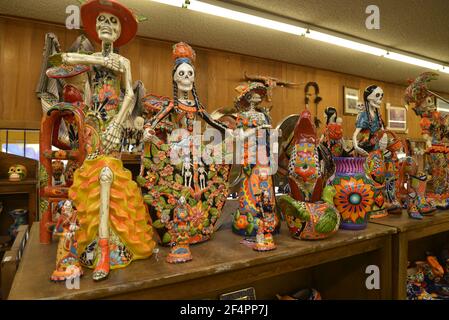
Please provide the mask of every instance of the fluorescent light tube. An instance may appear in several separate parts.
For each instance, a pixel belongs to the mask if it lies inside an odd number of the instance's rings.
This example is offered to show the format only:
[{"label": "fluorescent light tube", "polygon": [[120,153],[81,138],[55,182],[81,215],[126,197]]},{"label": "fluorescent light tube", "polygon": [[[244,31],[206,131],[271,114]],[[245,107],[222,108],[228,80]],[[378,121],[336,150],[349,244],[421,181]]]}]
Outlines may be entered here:
[{"label": "fluorescent light tube", "polygon": [[[256,16],[225,8],[194,0],[190,0],[190,4],[186,7],[190,10],[208,14],[225,18],[262,27],[276,30],[295,35],[300,35],[305,33],[306,29],[292,25]],[[170,5],[181,7],[185,2],[181,0],[153,0],[153,1]]]},{"label": "fluorescent light tube", "polygon": [[384,56],[387,52],[386,50],[371,46],[367,45],[357,42],[338,37],[328,34],[312,30],[310,30],[304,35],[308,38],[320,41],[339,46],[366,53],[371,54],[378,56]]},{"label": "fluorescent light tube", "polygon": [[389,53],[385,56],[386,58],[418,66],[434,70],[439,70],[443,69],[443,65],[420,59],[409,56],[406,55],[393,52],[387,52]]},{"label": "fluorescent light tube", "polygon": [[449,74],[449,66],[444,66],[440,64],[398,53],[377,47],[325,33],[269,19],[264,18],[241,12],[225,8],[196,0],[190,0],[190,4],[185,5],[185,0],[153,0],[151,1],[178,7],[185,7],[190,10],[208,14],[246,23],[287,33],[297,35],[338,46],[366,53],[417,66]]}]

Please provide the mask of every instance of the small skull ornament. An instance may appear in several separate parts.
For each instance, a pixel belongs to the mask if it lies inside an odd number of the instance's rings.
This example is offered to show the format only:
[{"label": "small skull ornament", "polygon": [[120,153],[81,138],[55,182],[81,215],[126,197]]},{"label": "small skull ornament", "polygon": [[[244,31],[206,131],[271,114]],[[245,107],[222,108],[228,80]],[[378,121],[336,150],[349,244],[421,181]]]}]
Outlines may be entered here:
[{"label": "small skull ornament", "polygon": [[428,112],[434,111],[438,108],[436,108],[433,96],[428,95],[426,98],[423,102],[420,107],[427,111]]},{"label": "small skull ornament", "polygon": [[384,94],[382,88],[378,87],[376,87],[373,91],[367,98],[367,99],[371,106],[377,108],[378,110],[381,106],[382,101]]},{"label": "small skull ornament", "polygon": [[174,80],[177,85],[177,86],[180,91],[187,92],[192,90],[195,79],[195,73],[193,68],[190,64],[186,63],[181,63],[177,68],[174,75]]},{"label": "small skull ornament", "polygon": [[25,166],[21,165],[17,164],[19,165],[14,165],[10,167],[8,172],[9,180],[12,181],[21,181],[25,179],[27,174],[27,170]]},{"label": "small skull ornament", "polygon": [[121,24],[119,18],[114,15],[109,13],[103,12],[97,17],[96,24],[96,28],[99,39],[105,42],[112,43],[116,41],[120,37],[121,31]]}]

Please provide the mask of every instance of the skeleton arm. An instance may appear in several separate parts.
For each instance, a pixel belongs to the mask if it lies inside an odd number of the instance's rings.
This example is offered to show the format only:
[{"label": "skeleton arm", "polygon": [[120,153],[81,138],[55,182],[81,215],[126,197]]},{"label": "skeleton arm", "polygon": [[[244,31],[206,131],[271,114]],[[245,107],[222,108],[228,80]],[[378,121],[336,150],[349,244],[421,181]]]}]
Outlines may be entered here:
[{"label": "skeleton arm", "polygon": [[227,126],[214,120],[209,114],[209,113],[204,110],[203,108],[199,108],[199,112],[202,117],[206,122],[208,124],[215,128],[223,133],[225,133],[228,128]]},{"label": "skeleton arm", "polygon": [[154,143],[159,144],[157,143],[162,143],[155,135],[155,131],[154,131],[158,123],[168,116],[168,115],[173,109],[173,104],[170,104],[170,105],[160,110],[153,118],[154,120],[151,121],[150,124],[144,126],[143,137],[143,142],[153,141]]},{"label": "skeleton arm", "polygon": [[105,61],[103,56],[96,55],[92,55],[77,53],[62,53],[61,55],[62,61],[63,63],[71,65],[81,64],[94,65],[98,65],[105,66]]}]

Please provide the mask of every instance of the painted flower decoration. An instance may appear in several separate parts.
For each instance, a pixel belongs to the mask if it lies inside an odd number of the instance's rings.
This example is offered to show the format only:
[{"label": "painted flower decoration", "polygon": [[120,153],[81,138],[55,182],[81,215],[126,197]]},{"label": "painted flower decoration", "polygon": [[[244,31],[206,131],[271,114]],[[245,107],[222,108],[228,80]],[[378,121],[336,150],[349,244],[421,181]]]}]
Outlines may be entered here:
[{"label": "painted flower decoration", "polygon": [[202,205],[201,201],[200,203],[199,201],[191,210],[191,221],[193,225],[194,226],[201,230],[203,228],[201,227],[200,227],[207,218],[207,211],[203,212]]},{"label": "painted flower decoration", "polygon": [[147,180],[148,185],[152,186],[153,185],[154,185],[157,180],[157,174],[153,172],[149,171],[147,171],[147,175],[145,177]]},{"label": "painted flower decoration", "polygon": [[337,192],[334,201],[336,207],[345,220],[351,220],[354,224],[360,219],[365,219],[365,215],[370,211],[374,200],[374,193],[370,185],[366,184],[362,179],[356,179],[352,177],[348,180],[342,178],[340,184],[335,186]]},{"label": "painted flower decoration", "polygon": [[294,171],[297,175],[301,177],[305,181],[309,181],[318,178],[318,170],[316,160],[312,152],[308,152],[298,151],[296,159],[296,165]]},{"label": "painted flower decoration", "polygon": [[158,158],[163,161],[164,160],[168,157],[166,157],[166,152],[162,151],[159,151],[158,154]]},{"label": "painted flower decoration", "polygon": [[66,156],[66,151],[64,150],[57,150],[55,153],[55,158],[58,159],[64,159]]},{"label": "painted flower decoration", "polygon": [[102,88],[99,91],[99,100],[103,102],[103,101],[107,101],[105,108],[107,112],[108,111],[109,111],[117,108],[118,102],[118,97],[114,88],[114,87],[108,84],[104,84]]},{"label": "painted flower decoration", "polygon": [[166,165],[168,166],[165,166],[163,170],[160,173],[161,176],[165,177],[173,174],[174,168],[170,165]]},{"label": "painted flower decoration", "polygon": [[171,196],[170,195],[167,201],[168,203],[172,205],[176,205],[177,203],[177,201],[175,197]]}]

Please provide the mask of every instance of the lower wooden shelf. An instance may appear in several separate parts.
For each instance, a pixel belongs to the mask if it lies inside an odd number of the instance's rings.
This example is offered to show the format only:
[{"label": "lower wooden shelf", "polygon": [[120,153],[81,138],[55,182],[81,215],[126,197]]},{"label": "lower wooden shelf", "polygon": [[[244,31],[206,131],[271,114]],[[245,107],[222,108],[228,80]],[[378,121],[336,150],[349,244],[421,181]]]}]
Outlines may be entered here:
[{"label": "lower wooden shelf", "polygon": [[[79,289],[68,290],[64,283],[53,283],[48,279],[55,265],[56,243],[45,245],[39,244],[38,224],[34,224],[32,228],[30,238],[12,286],[9,299],[170,299],[217,299],[221,294],[249,287],[255,287],[257,299],[274,299],[276,293],[288,293],[292,290],[299,289],[298,285],[305,284],[316,287],[325,299],[343,298],[348,299],[391,299],[391,236],[396,232],[396,228],[375,224],[369,224],[367,229],[355,232],[341,230],[331,238],[320,241],[302,241],[291,238],[284,225],[280,234],[275,236],[275,241],[278,246],[276,250],[268,252],[256,252],[244,245],[240,244],[242,238],[236,235],[228,228],[221,229],[214,234],[214,238],[210,241],[192,246],[193,261],[183,264],[174,265],[164,262],[169,249],[160,247],[160,252],[149,259],[134,262],[125,269],[113,270],[106,280],[96,283],[91,279],[92,271],[85,269],[85,274],[81,279]],[[370,263],[380,266],[380,290],[367,290],[365,283],[366,276],[365,269]]]},{"label": "lower wooden shelf", "polygon": [[392,257],[393,267],[393,298],[402,300],[407,298],[406,293],[406,283],[408,262],[425,257],[425,251],[429,251],[440,250],[445,244],[449,246],[449,210],[441,210],[432,215],[424,217],[422,220],[410,219],[405,211],[400,215],[389,215],[383,218],[371,220],[372,224],[382,225],[392,227],[397,229],[397,233],[392,238],[392,243],[393,253]]}]

